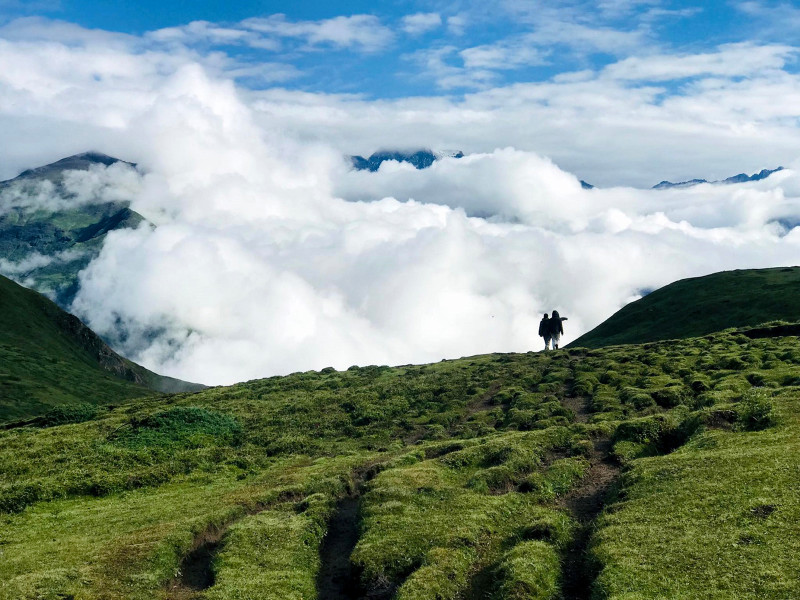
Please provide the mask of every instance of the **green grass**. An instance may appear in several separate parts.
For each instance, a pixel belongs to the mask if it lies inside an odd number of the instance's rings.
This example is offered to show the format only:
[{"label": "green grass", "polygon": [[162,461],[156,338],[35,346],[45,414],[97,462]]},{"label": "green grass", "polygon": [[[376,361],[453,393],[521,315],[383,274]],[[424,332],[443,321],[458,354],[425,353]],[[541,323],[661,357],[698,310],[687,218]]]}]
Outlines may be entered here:
[{"label": "green grass", "polygon": [[558,480],[554,485],[562,495],[580,480],[581,470],[563,482],[563,470],[546,468],[546,454],[569,447],[571,432],[565,428],[554,427],[540,432],[504,434],[454,451],[440,458],[415,461],[414,454],[409,457],[410,464],[385,470],[372,482],[364,501],[363,534],[353,554],[353,561],[361,567],[365,582],[389,582],[398,587],[398,597],[406,600],[430,598],[458,598],[470,585],[470,581],[481,569],[492,568],[503,556],[504,552],[529,538],[544,539],[554,554],[569,542],[574,524],[568,516],[546,503],[554,498],[528,492],[527,479],[536,474],[541,485],[535,490],[552,489],[544,480]]},{"label": "green grass", "polygon": [[680,280],[657,290],[626,306],[595,328],[571,342],[570,347],[600,347],[621,344],[638,344],[660,340],[696,337],[730,328],[753,326],[772,321],[800,322],[800,267],[777,268],[727,271],[702,277]]},{"label": "green grass", "polygon": [[656,598],[728,600],[739,599],[796,599],[800,590],[800,530],[800,390],[779,391],[776,398],[781,424],[775,428],[756,432],[707,430],[670,455],[635,460],[625,478],[623,499],[601,519],[592,551],[601,570],[596,586],[597,597],[618,600]]},{"label": "green grass", "polygon": [[21,287],[5,278],[0,278],[0,342],[0,422],[35,416],[64,404],[108,404],[146,395],[153,392],[115,376],[100,366],[97,359],[70,334],[64,320],[64,313],[54,304],[39,294]]},{"label": "green grass", "polygon": [[[624,467],[618,498],[592,529],[597,598],[633,599],[682,598],[788,598],[800,595],[797,537],[800,418],[800,343],[793,337],[755,340],[730,332],[680,341],[542,353],[488,355],[418,366],[358,368],[299,373],[185,394],[127,400],[113,409],[85,406],[0,434],[0,600],[73,597],[82,600],[163,598],[186,553],[210,530],[223,532],[214,564],[215,584],[203,596],[215,600],[246,598],[315,598],[321,543],[338,500],[358,488],[359,473],[377,473],[361,485],[359,537],[353,557],[366,587],[393,586],[399,599],[482,597],[557,599],[562,591],[564,558],[581,531],[563,500],[585,483],[592,448],[607,439]],[[577,423],[568,398],[574,393],[585,398],[592,410],[587,423]]]},{"label": "green grass", "polygon": [[130,399],[154,394],[156,390],[183,389],[199,389],[203,387],[155,374],[115,354],[92,332],[45,297],[0,276],[0,411],[0,423],[36,417],[71,406],[118,404]]}]

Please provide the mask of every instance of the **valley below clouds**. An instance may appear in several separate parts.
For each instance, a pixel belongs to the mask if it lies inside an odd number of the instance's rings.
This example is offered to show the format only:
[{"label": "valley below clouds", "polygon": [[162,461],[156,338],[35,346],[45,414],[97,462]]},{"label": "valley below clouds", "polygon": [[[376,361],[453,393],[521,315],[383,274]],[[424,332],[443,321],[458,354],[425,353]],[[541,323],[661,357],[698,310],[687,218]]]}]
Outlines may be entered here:
[{"label": "valley below clouds", "polygon": [[[800,182],[797,126],[782,125],[798,109],[783,102],[758,118],[731,107],[732,100],[756,86],[703,61],[688,61],[709,77],[670,100],[655,100],[651,83],[630,83],[651,65],[667,74],[666,59],[625,63],[589,77],[476,92],[463,98],[381,100],[290,90],[252,91],[237,84],[224,57],[198,53],[190,47],[164,49],[151,39],[84,29],[57,21],[23,20],[0,30],[0,124],[5,142],[0,154],[3,178],[76,152],[97,150],[138,164],[138,170],[117,164],[72,178],[72,198],[84,203],[116,193],[149,222],[109,234],[98,257],[83,270],[71,310],[127,357],[159,373],[207,384],[222,384],[330,366],[419,363],[489,352],[517,352],[542,349],[536,333],[541,314],[556,309],[565,317],[566,342],[587,331],[640,294],[679,279],[728,269],[797,265],[800,252]],[[465,158],[443,158],[422,171],[404,163],[385,162],[377,172],[353,171],[346,155],[399,146],[465,150]],[[786,168],[759,182],[653,190],[648,187],[662,179],[694,176],[716,178],[780,165]],[[790,49],[761,50],[755,69],[768,65],[760,84],[797,98],[799,77],[780,69]],[[604,105],[599,129],[588,135],[580,129]],[[48,206],[54,199],[42,191],[23,200]],[[696,108],[718,99],[701,119]],[[14,30],[25,26],[25,40],[15,39]],[[601,186],[583,190],[580,178]],[[624,101],[602,102],[625,92]]]}]

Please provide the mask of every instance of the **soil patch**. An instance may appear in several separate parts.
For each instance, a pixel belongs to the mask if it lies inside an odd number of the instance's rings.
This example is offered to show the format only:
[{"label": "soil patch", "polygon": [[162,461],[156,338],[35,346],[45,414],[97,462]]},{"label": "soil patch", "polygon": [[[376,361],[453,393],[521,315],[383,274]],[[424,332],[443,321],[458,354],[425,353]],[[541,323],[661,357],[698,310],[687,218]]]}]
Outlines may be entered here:
[{"label": "soil patch", "polygon": [[339,501],[334,514],[329,524],[327,533],[321,545],[320,554],[321,565],[317,580],[318,596],[320,600],[346,600],[360,597],[361,592],[358,574],[351,568],[350,557],[358,540],[359,506],[358,496],[350,496]]},{"label": "soil patch", "polygon": [[465,600],[487,600],[491,598],[495,587],[495,565],[487,565],[476,572],[472,577],[468,588],[464,596]]},{"label": "soil patch", "polygon": [[198,593],[211,587],[214,583],[214,574],[212,568],[212,562],[222,538],[229,526],[218,527],[214,526],[209,528],[202,534],[196,538],[192,549],[183,559],[180,564],[178,576],[168,584],[166,596],[168,600],[188,600],[198,597]]},{"label": "soil patch", "polygon": [[586,402],[585,399],[576,397],[564,397],[561,401],[564,406],[569,409],[572,410],[575,415],[575,421],[579,423],[587,423],[591,413],[586,406]]},{"label": "soil patch", "polygon": [[592,583],[596,574],[592,570],[589,563],[587,550],[593,529],[594,521],[603,509],[620,473],[620,469],[610,456],[611,444],[610,440],[600,440],[595,442],[594,449],[590,456],[590,468],[580,485],[563,498],[561,503],[580,524],[572,544],[565,554],[563,568],[563,600],[590,600]]},{"label": "soil patch", "polygon": [[393,597],[396,587],[384,582],[376,582],[365,588],[361,581],[361,573],[351,562],[351,555],[359,539],[360,515],[360,501],[365,482],[373,478],[380,469],[380,465],[371,465],[356,474],[356,479],[353,491],[339,501],[329,523],[327,532],[320,547],[320,568],[317,578],[318,600],[388,600]]},{"label": "soil patch", "polygon": [[800,336],[800,324],[793,324],[789,325],[783,325],[772,327],[756,328],[740,332],[745,336],[752,339],[759,339],[775,337],[794,336]]},{"label": "soil patch", "polygon": [[501,389],[501,384],[497,383],[493,383],[485,393],[475,402],[467,406],[467,415],[475,414],[476,413],[490,410],[496,407],[492,401],[493,399]]},{"label": "soil patch", "polygon": [[620,469],[610,456],[611,444],[610,440],[597,440],[594,445],[594,449],[589,458],[590,462],[590,469],[579,485],[562,499],[562,506],[566,507],[581,525],[587,525],[597,517],[602,510],[609,494],[619,475]]}]

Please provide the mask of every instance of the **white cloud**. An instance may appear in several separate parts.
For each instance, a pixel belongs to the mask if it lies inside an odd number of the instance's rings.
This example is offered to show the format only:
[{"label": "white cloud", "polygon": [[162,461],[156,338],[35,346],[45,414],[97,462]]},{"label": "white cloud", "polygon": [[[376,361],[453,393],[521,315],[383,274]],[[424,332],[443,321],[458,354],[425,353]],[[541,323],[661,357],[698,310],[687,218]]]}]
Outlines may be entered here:
[{"label": "white cloud", "polygon": [[612,78],[645,81],[662,81],[701,76],[712,76],[733,77],[754,75],[769,70],[774,71],[782,69],[786,63],[800,52],[800,48],[783,45],[758,45],[750,43],[741,43],[720,46],[716,52],[686,55],[662,55],[643,57],[630,57],[606,67],[604,75]]},{"label": "white cloud", "polygon": [[[408,98],[392,101],[368,101],[352,97],[296,93],[278,89],[253,95],[258,120],[266,126],[280,126],[298,138],[325,141],[350,154],[367,154],[390,143],[400,147],[429,147],[479,153],[507,146],[548,156],[561,167],[600,187],[624,183],[647,188],[662,180],[721,179],[738,172],[752,172],[789,163],[797,157],[800,144],[800,76],[768,70],[743,79],[703,78],[676,93],[635,81],[610,79],[584,72],[578,77],[492,88],[459,98],[439,97]],[[469,76],[463,70],[449,67],[444,58],[433,56],[432,66],[438,68],[441,79]],[[483,72],[485,85],[492,82],[492,72]]]},{"label": "white cloud", "polygon": [[494,43],[471,47],[460,51],[465,69],[486,69],[497,70],[514,69],[526,66],[546,64],[545,54],[535,44],[535,37],[530,35],[507,39]]},{"label": "white cloud", "polygon": [[379,18],[373,15],[338,16],[333,18],[313,21],[292,21],[287,19],[285,15],[279,14],[264,18],[253,18],[242,21],[241,25],[250,30],[280,37],[304,39],[310,48],[321,45],[329,45],[341,48],[353,47],[368,51],[375,51],[385,47],[392,42],[394,36],[392,31],[381,23]]},{"label": "white cloud", "polygon": [[417,13],[404,16],[401,20],[401,26],[404,31],[411,35],[419,35],[435,29],[441,26],[442,20],[439,13],[432,12],[428,13]]},{"label": "white cloud", "polygon": [[57,11],[62,9],[62,5],[61,0],[0,0],[0,10],[11,11],[20,11],[26,13],[32,13],[42,11]]},{"label": "white cloud", "polygon": [[162,43],[173,43],[190,44],[205,43],[217,45],[245,45],[262,49],[275,51],[280,49],[281,45],[278,40],[267,38],[253,31],[236,27],[225,27],[206,21],[193,21],[186,25],[161,29],[146,33],[146,37],[151,40]]},{"label": "white cloud", "polygon": [[[439,88],[446,90],[457,88],[487,88],[496,81],[498,77],[495,70],[473,66],[467,66],[466,61],[470,60],[469,51],[459,51],[455,46],[449,45],[441,47],[420,50],[405,56],[409,60],[421,66],[424,70],[426,77],[433,78]],[[485,62],[489,62],[488,51],[476,50],[475,63]],[[462,56],[463,52],[468,53],[466,58]]]},{"label": "white cloud", "polygon": [[[654,3],[646,2],[609,2],[598,4],[593,2],[537,3],[514,0],[506,0],[500,4],[517,21],[528,24],[538,44],[544,47],[555,45],[568,48],[579,56],[597,53],[624,55],[634,51],[652,48],[655,44],[646,12],[636,11],[637,5]],[[626,16],[626,22],[622,26],[617,20],[622,16]]]},{"label": "white cloud", "polygon": [[464,34],[468,21],[467,17],[464,15],[453,15],[446,18],[447,28],[448,32],[454,35],[460,36]]},{"label": "white cloud", "polygon": [[[596,183],[632,182],[644,185],[688,175],[715,178],[790,162],[797,155],[800,79],[779,67],[747,78],[702,77],[676,94],[633,80],[594,74],[487,90],[461,97],[431,97],[381,101],[276,89],[259,92],[243,91],[225,76],[226,58],[145,50],[129,40],[71,31],[72,41],[0,41],[0,97],[0,166],[31,166],[73,151],[95,148],[138,163],[147,174],[132,188],[133,207],[158,226],[111,233],[99,258],[84,272],[74,310],[131,357],[156,370],[185,379],[221,383],[331,365],[417,362],[494,351],[522,351],[539,347],[535,332],[541,313],[555,309],[568,316],[567,341],[601,321],[641,289],[723,269],[795,264],[800,246],[799,228],[787,233],[786,225],[800,221],[800,177],[796,166],[760,182],[736,186],[707,186],[662,192],[625,187],[583,191],[575,175]],[[341,153],[368,152],[388,144],[461,149],[474,154],[461,160],[445,159],[424,171],[389,162],[376,173],[352,173]],[[84,198],[103,188],[108,169],[75,183]],[[439,59],[445,67],[459,56],[454,47]],[[450,76],[471,75],[456,68]]]},{"label": "white cloud", "polygon": [[131,166],[120,162],[109,166],[93,165],[87,170],[66,171],[62,180],[56,183],[48,179],[24,180],[15,181],[0,188],[0,217],[7,215],[12,211],[27,213],[40,209],[51,211],[71,210],[86,205],[120,201],[129,202],[138,196],[141,186],[140,174]]},{"label": "white cloud", "polygon": [[788,35],[787,40],[795,41],[796,29],[800,23],[800,9],[794,3],[780,2],[746,1],[734,3],[735,8],[746,15],[751,26],[756,25],[762,34],[769,38],[776,36]]}]

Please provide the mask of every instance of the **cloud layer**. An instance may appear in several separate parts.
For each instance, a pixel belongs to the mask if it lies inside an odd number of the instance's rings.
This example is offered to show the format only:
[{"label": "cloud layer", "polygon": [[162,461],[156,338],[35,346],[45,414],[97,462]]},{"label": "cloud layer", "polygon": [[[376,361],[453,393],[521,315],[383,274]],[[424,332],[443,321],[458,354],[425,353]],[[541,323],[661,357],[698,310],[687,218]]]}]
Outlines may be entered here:
[{"label": "cloud layer", "polygon": [[[800,178],[794,160],[799,139],[796,122],[800,80],[782,67],[794,51],[783,46],[752,46],[756,57],[744,65],[741,47],[724,47],[695,56],[653,56],[607,68],[455,97],[380,100],[278,89],[256,92],[236,86],[230,75],[235,59],[176,46],[172,52],[145,40],[49,23],[51,31],[38,42],[32,33],[0,40],[0,105],[0,163],[8,172],[94,148],[140,164],[144,175],[105,169],[79,177],[79,198],[92,198],[99,190],[126,189],[133,208],[157,226],[110,233],[100,256],[83,272],[74,311],[131,358],[155,370],[184,379],[215,384],[327,366],[420,362],[487,352],[538,350],[537,326],[542,313],[556,309],[568,318],[566,341],[594,326],[639,293],[680,278],[727,269],[797,264],[800,249]],[[442,160],[423,172],[391,161],[375,173],[351,172],[343,153],[367,153],[385,144],[466,150],[467,158]],[[259,26],[281,30],[280,37],[303,36],[305,43],[370,45],[363,21],[291,22],[278,17]],[[692,176],[714,179],[782,164],[789,168],[757,183],[656,191],[630,187]],[[504,48],[485,48],[468,58],[475,69],[487,67]],[[690,77],[680,93],[665,95],[664,77]],[[172,35],[234,35],[198,26]],[[577,177],[608,187],[583,191]]]}]

